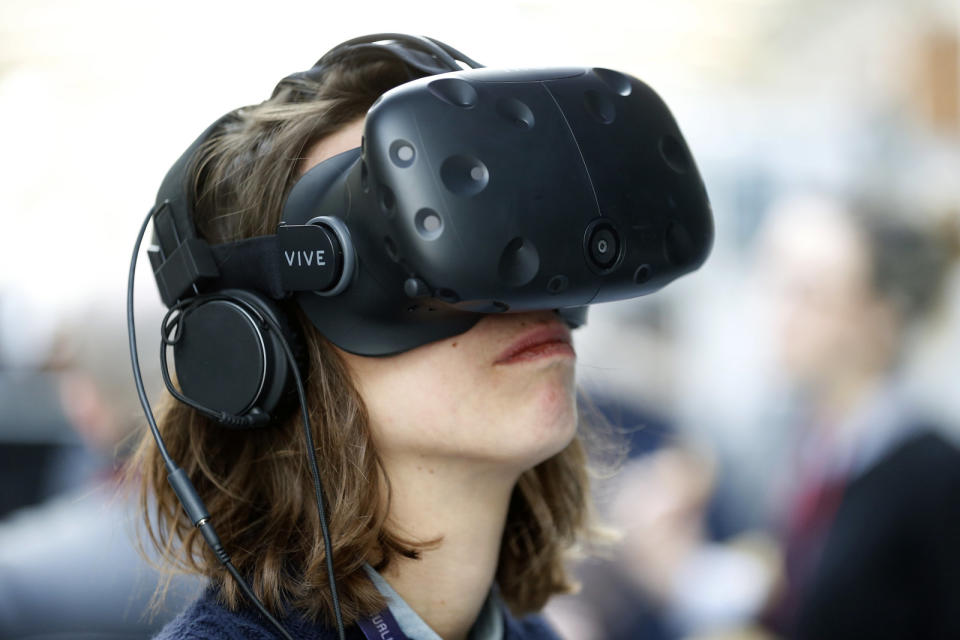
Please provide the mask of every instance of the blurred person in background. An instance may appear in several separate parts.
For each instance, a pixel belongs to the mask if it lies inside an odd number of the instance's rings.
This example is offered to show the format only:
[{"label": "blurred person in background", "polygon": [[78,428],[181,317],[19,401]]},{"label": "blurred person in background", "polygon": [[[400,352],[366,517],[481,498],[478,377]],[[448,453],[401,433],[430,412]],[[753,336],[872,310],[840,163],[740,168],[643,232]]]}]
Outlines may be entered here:
[{"label": "blurred person in background", "polygon": [[785,585],[769,615],[773,629],[795,638],[960,638],[960,452],[942,436],[942,430],[910,396],[902,370],[913,335],[934,318],[951,266],[956,262],[958,238],[955,224],[936,229],[868,205],[860,206],[823,196],[793,198],[776,207],[761,237],[759,268],[774,306],[775,348],[781,370],[796,399],[792,412],[795,441],[786,464],[785,498],[777,518],[785,557]]},{"label": "blurred person in background", "polygon": [[697,447],[679,434],[664,439],[660,446],[629,460],[609,487],[601,506],[608,520],[622,537],[607,557],[585,559],[577,568],[582,590],[574,596],[561,596],[547,610],[564,637],[579,640],[672,640],[682,638],[766,638],[766,634],[750,622],[766,602],[776,576],[775,563],[768,539],[751,531],[721,543],[717,510],[724,508],[713,499],[717,468],[712,454]]},{"label": "blurred person in background", "polygon": [[[130,373],[129,357],[123,335],[125,330],[121,310],[102,303],[72,317],[57,332],[49,365],[56,373],[54,378],[60,410],[85,446],[44,471],[65,480],[69,489],[37,506],[21,509],[0,520],[0,638],[52,638],[97,637],[148,638],[198,593],[202,583],[198,579],[178,576],[172,580],[164,606],[150,611],[150,600],[161,576],[140,553],[135,541],[140,520],[137,499],[119,491],[121,468],[127,458],[131,433],[142,427],[143,418]],[[155,388],[160,378],[157,367],[144,375]]]},{"label": "blurred person in background", "polygon": [[30,296],[14,289],[0,287],[0,406],[3,410],[0,414],[0,519],[16,509],[39,503],[74,485],[91,472],[89,456],[78,434],[72,429],[60,406],[58,378],[50,363],[55,337],[55,322],[49,313],[44,313]]}]

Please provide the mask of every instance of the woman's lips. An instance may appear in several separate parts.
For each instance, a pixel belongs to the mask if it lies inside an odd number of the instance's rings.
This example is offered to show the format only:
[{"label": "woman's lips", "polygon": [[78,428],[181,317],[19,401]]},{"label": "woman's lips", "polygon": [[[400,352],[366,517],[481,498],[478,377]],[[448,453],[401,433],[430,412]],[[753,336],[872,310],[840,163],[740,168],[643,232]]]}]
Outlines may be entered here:
[{"label": "woman's lips", "polygon": [[545,357],[560,356],[576,357],[571,342],[570,329],[565,325],[557,323],[540,327],[527,333],[522,336],[500,355],[495,364],[509,364],[533,360]]}]

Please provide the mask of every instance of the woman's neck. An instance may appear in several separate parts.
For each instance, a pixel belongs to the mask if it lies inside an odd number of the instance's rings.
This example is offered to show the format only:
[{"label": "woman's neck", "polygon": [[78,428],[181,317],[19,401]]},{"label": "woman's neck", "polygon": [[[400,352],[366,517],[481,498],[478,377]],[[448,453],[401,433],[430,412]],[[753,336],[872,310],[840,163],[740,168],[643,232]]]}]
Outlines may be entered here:
[{"label": "woman's neck", "polygon": [[390,525],[403,537],[419,541],[438,540],[437,544],[422,551],[418,559],[397,557],[383,570],[383,576],[414,611],[445,640],[465,640],[488,595],[495,577],[510,498],[518,476],[504,470],[465,464],[461,461],[437,461],[419,457],[405,457],[398,459],[385,459],[384,463],[391,485]]}]

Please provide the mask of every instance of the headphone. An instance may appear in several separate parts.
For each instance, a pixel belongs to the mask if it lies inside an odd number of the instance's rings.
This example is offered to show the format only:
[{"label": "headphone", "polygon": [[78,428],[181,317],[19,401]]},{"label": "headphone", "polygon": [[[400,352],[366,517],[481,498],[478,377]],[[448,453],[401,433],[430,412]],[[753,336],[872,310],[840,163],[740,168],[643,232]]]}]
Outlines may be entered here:
[{"label": "headphone", "polygon": [[[429,38],[388,33],[350,39],[324,55],[312,69],[286,76],[272,94],[293,102],[310,101],[315,84],[336,64],[388,57],[402,62],[410,80],[380,96],[366,114],[362,145],[323,161],[301,176],[287,196],[277,233],[213,246],[197,235],[191,199],[192,171],[199,151],[233,116],[228,114],[208,127],[171,168],[140,231],[131,263],[128,314],[132,361],[140,397],[178,497],[219,558],[268,620],[288,637],[232,567],[188,478],[167,455],[139,378],[132,313],[132,284],[137,254],[147,226],[153,221],[154,241],[148,252],[160,295],[169,310],[162,327],[161,361],[165,383],[175,397],[228,428],[253,428],[279,421],[298,396],[309,450],[313,451],[303,380],[303,342],[286,315],[294,303],[329,341],[348,352],[369,356],[389,355],[465,332],[487,314],[552,308],[573,327],[583,325],[589,304],[647,295],[700,266],[710,252],[714,223],[703,182],[669,109],[651,88],[632,76],[604,68],[486,69],[449,45]],[[343,637],[319,475],[314,457],[310,457],[338,629]],[[174,388],[167,366],[167,350],[172,348],[181,390]]]}]

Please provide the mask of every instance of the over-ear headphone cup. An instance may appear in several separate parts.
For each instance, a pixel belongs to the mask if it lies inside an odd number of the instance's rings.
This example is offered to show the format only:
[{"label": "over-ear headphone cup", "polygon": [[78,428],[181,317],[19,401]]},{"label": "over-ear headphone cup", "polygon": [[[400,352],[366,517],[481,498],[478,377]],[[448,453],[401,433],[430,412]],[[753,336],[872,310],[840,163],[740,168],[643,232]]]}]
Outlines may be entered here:
[{"label": "over-ear headphone cup", "polygon": [[[299,338],[275,303],[260,294],[244,290],[225,290],[200,299],[186,311],[181,321],[181,338],[174,346],[175,367],[183,394],[193,401],[214,411],[240,417],[257,409],[276,419],[292,389],[292,377],[281,340],[287,340],[293,351],[302,351]],[[281,330],[283,337],[278,336],[263,318],[270,318]]]},{"label": "over-ear headphone cup", "polygon": [[[289,363],[279,337],[271,330],[265,329],[264,333],[268,356],[268,367],[265,378],[265,385],[258,406],[272,417],[272,423],[284,417],[297,399],[295,384]],[[235,296],[255,307],[262,316],[272,318],[275,324],[280,328],[282,336],[290,348],[302,377],[306,379],[307,363],[305,344],[299,328],[288,313],[272,300],[255,292],[246,290],[228,290],[224,292]]]}]

